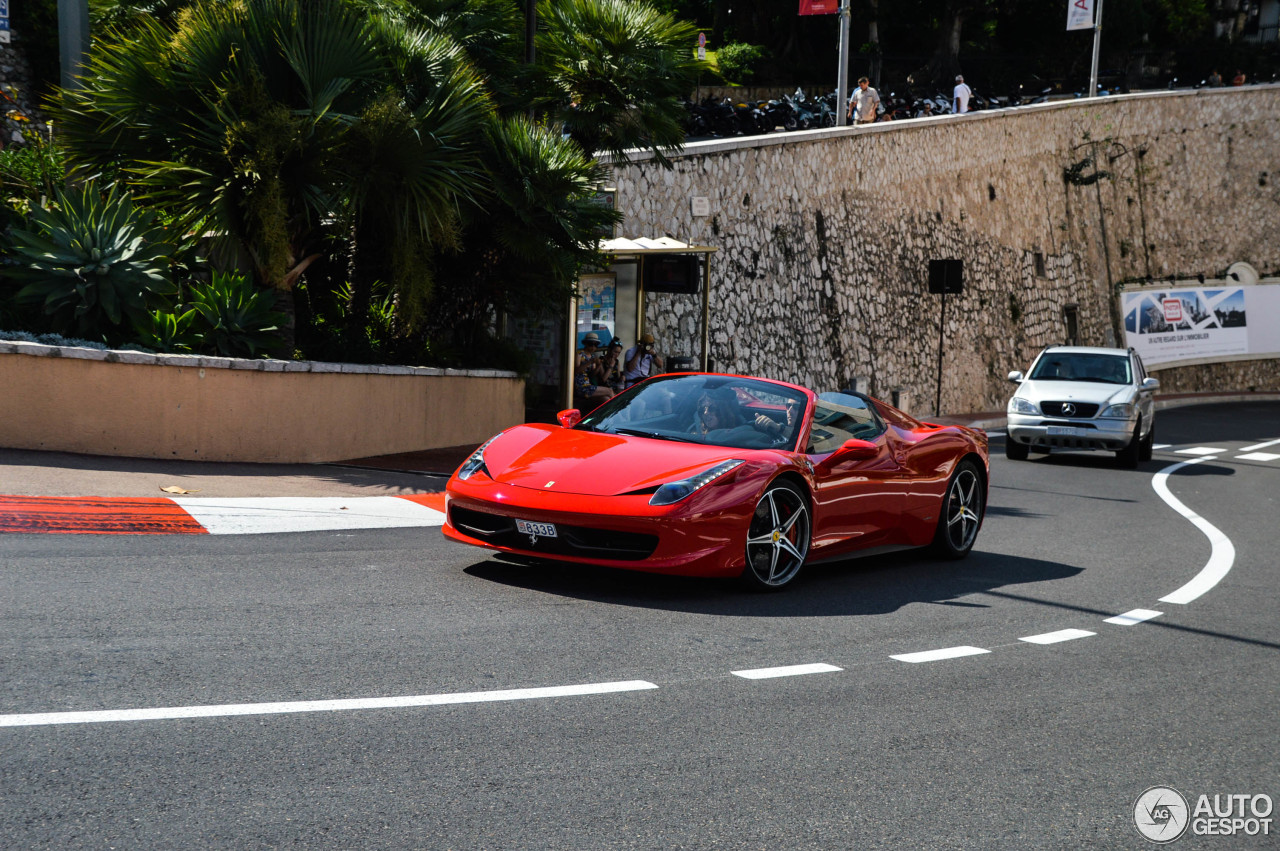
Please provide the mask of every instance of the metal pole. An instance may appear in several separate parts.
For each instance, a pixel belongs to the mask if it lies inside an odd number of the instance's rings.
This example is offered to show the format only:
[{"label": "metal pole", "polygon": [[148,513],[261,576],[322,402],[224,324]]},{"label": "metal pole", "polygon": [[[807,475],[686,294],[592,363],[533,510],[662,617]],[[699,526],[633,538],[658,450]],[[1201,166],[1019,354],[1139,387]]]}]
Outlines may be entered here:
[{"label": "metal pole", "polygon": [[1094,40],[1091,67],[1089,97],[1096,97],[1098,89],[1098,69],[1099,63],[1102,13],[1103,5],[1103,0],[1097,0],[1094,28]]},{"label": "metal pole", "polygon": [[843,126],[847,107],[846,101],[848,90],[848,70],[850,43],[850,0],[841,0],[841,5],[839,13],[839,53],[837,80],[836,126]]},{"label": "metal pole", "polygon": [[62,88],[70,90],[79,87],[79,78],[83,67],[87,62],[90,44],[90,30],[87,0],[58,0],[57,4],[61,77]]},{"label": "metal pole", "polygon": [[705,372],[711,371],[709,365],[709,340],[710,306],[710,253],[705,253],[703,257],[703,288],[701,358],[701,370]]},{"label": "metal pole", "polygon": [[935,404],[935,416],[941,416],[941,409],[940,405],[942,376],[943,342],[945,331],[945,315],[946,293],[948,283],[944,277],[939,334],[938,362],[937,375],[937,388]]}]

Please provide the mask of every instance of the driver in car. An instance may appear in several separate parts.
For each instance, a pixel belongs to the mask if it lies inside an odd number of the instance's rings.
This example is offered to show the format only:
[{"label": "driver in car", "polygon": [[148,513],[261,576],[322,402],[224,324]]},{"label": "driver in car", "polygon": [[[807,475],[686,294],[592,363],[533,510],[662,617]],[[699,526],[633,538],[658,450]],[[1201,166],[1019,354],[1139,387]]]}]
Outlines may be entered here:
[{"label": "driver in car", "polygon": [[754,425],[758,430],[775,439],[780,440],[789,434],[795,422],[798,408],[798,403],[794,400],[788,400],[785,405],[784,412],[784,418],[781,422],[766,414],[757,414],[754,420]]}]

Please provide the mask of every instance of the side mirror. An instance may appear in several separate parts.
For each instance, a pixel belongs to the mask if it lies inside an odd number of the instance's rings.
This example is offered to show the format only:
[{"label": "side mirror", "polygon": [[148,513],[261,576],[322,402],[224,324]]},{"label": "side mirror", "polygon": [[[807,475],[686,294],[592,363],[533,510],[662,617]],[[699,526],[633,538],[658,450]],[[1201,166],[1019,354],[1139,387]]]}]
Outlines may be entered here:
[{"label": "side mirror", "polygon": [[1159,380],[1151,377],[1148,377],[1142,381],[1141,388],[1144,390],[1154,391],[1159,389],[1160,385]]},{"label": "side mirror", "polygon": [[1006,378],[1011,382],[1017,384],[1022,382],[1024,377],[1022,372],[1018,371],[1011,371]]},{"label": "side mirror", "polygon": [[841,462],[873,458],[878,454],[879,450],[875,443],[861,439],[851,438],[838,448],[822,462],[822,466],[829,468]]},{"label": "side mirror", "polygon": [[557,415],[557,419],[561,426],[565,428],[572,428],[578,424],[583,417],[579,409],[568,409],[560,411]]}]

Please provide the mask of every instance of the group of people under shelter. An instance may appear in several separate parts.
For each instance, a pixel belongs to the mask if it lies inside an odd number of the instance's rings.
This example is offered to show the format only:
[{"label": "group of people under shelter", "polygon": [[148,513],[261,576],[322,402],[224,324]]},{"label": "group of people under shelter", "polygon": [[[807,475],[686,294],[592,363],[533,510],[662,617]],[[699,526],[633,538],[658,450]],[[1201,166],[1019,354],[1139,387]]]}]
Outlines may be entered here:
[{"label": "group of people under shelter", "polygon": [[583,336],[582,347],[575,355],[574,388],[575,400],[592,407],[650,376],[662,373],[665,367],[664,360],[656,351],[656,340],[651,333],[644,333],[635,345],[623,352],[623,345],[619,337],[613,337],[607,347],[602,347],[599,335],[593,331]]}]

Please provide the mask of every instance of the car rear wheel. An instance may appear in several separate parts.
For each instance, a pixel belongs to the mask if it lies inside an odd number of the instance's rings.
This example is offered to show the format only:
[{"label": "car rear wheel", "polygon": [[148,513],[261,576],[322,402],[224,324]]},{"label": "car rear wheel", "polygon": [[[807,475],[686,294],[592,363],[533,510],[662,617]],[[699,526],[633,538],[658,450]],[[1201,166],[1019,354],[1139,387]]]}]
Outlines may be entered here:
[{"label": "car rear wheel", "polygon": [[944,497],[933,544],[934,552],[945,558],[960,559],[968,555],[974,544],[985,510],[985,488],[977,467],[972,461],[964,461],[957,468],[948,484]]},{"label": "car rear wheel", "polygon": [[1116,452],[1117,465],[1123,468],[1132,469],[1137,467],[1140,459],[1141,451],[1141,431],[1142,423],[1140,419],[1135,425],[1134,433],[1128,445]]},{"label": "car rear wheel", "polygon": [[756,590],[778,590],[789,584],[799,572],[807,556],[811,534],[811,521],[807,500],[795,485],[784,481],[771,484],[759,501],[750,521],[746,545],[746,564],[742,577],[747,586]]},{"label": "car rear wheel", "polygon": [[1028,445],[1015,441],[1011,435],[1006,435],[1005,444],[1005,454],[1008,459],[1020,461],[1027,459],[1030,451]]}]

